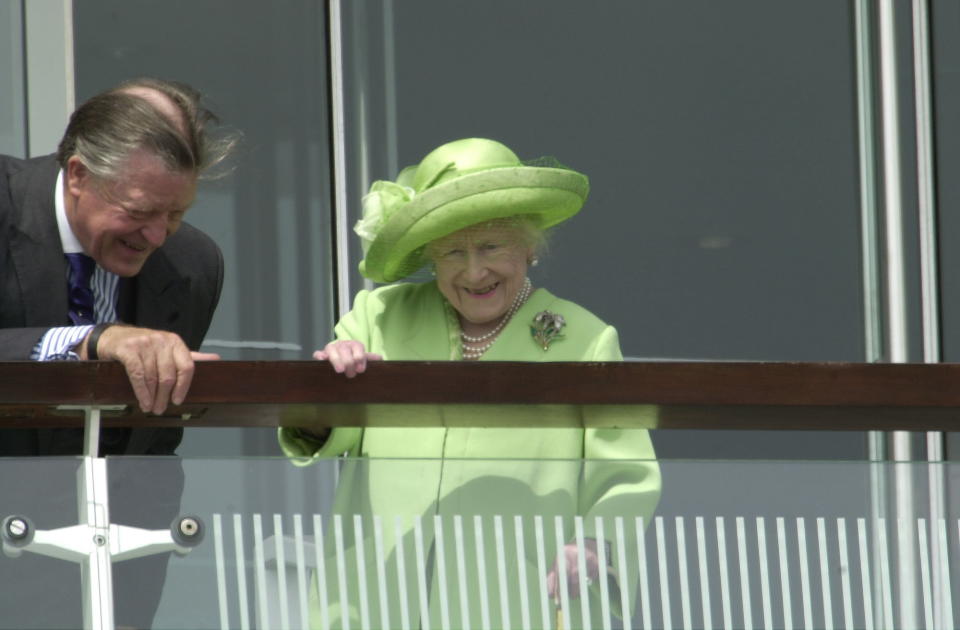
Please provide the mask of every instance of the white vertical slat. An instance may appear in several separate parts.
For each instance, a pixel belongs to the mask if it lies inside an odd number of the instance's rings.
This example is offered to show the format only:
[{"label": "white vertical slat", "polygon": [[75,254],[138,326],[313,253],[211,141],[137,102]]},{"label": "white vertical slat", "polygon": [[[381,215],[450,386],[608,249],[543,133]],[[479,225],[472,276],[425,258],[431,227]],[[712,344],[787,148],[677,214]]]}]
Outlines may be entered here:
[{"label": "white vertical slat", "polygon": [[772,630],[773,626],[772,619],[772,608],[771,601],[769,567],[766,548],[765,521],[763,517],[756,517],[757,539],[760,577],[761,595],[763,619],[765,630]]},{"label": "white vertical slat", "polygon": [[[871,555],[869,561],[873,568],[870,592],[874,601],[872,615],[878,626],[883,627],[882,577],[881,572],[879,533],[876,527],[877,519],[891,511],[889,496],[889,476],[885,473],[884,462],[888,457],[886,437],[882,432],[870,432],[868,436],[869,459],[872,463],[868,465],[870,489],[868,522],[870,532],[869,547]],[[871,2],[873,0],[858,0],[858,5]]]},{"label": "white vertical slat", "polygon": [[824,621],[824,630],[833,630],[833,625],[832,604],[831,593],[829,563],[828,562],[828,550],[826,536],[825,519],[819,516],[816,520],[818,539],[819,558],[821,578]]},{"label": "white vertical slat", "polygon": [[611,618],[610,591],[608,578],[608,574],[604,567],[612,566],[612,558],[607,558],[607,548],[603,520],[602,516],[596,516],[594,525],[598,558],[600,596],[601,612],[603,630],[612,630]]},{"label": "white vertical slat", "polygon": [[840,562],[840,570],[844,616],[844,628],[853,628],[853,619],[850,574],[851,569],[849,559],[846,530],[845,518],[837,518],[838,547]]},{"label": "white vertical slat", "polygon": [[615,535],[618,565],[618,576],[620,587],[620,592],[621,618],[623,626],[623,630],[632,630],[632,626],[630,598],[632,594],[627,586],[629,583],[627,577],[627,561],[625,545],[626,545],[625,527],[623,517],[618,516],[614,518],[615,526]]},{"label": "white vertical slat", "polygon": [[353,291],[350,285],[350,261],[349,252],[350,238],[348,213],[347,158],[345,118],[345,95],[344,84],[345,66],[343,50],[343,24],[341,6],[343,0],[329,0],[327,4],[329,11],[329,64],[331,128],[331,142],[333,157],[333,176],[335,223],[335,236],[333,240],[335,248],[335,269],[337,269],[336,304],[339,315],[343,316],[349,311]]},{"label": "white vertical slat", "polygon": [[946,526],[946,519],[938,518],[938,538],[940,542],[938,549],[938,560],[940,567],[940,575],[942,583],[940,588],[943,594],[942,607],[943,605],[942,618],[942,622],[946,628],[950,628],[954,627],[954,620],[953,611],[949,561],[949,547]]},{"label": "white vertical slat", "polygon": [[[906,179],[901,160],[903,153],[898,87],[902,73],[898,71],[897,16],[896,6],[904,3],[893,0],[878,0],[875,4],[878,30],[877,51],[879,59],[879,101],[881,105],[883,184],[885,255],[881,258],[885,262],[886,298],[887,305],[886,316],[888,339],[888,360],[893,363],[904,363],[908,361],[909,342],[906,247],[903,185]],[[914,558],[904,555],[914,547],[911,542],[910,546],[897,545],[898,601],[901,624],[912,626],[916,623]],[[894,507],[898,515],[913,515],[914,493],[911,469],[902,466],[893,468]],[[893,461],[910,461],[911,435],[905,431],[894,431],[893,436]],[[921,290],[926,288],[922,277]],[[889,625],[893,620],[884,620]]]},{"label": "white vertical slat", "polygon": [[681,611],[683,623],[683,628],[688,629],[692,627],[689,580],[687,562],[684,520],[682,516],[677,516],[675,520],[677,552],[680,586]]},{"label": "white vertical slat", "polygon": [[[875,91],[874,76],[876,72],[872,62],[875,56],[873,49],[871,5],[876,3],[871,0],[854,0],[853,10],[857,92],[860,206],[862,275],[865,349],[865,361],[875,362],[882,356],[883,340],[881,315],[883,307],[879,265],[878,240],[877,176],[878,158],[875,139]],[[869,458],[873,461],[878,461],[883,434],[875,430],[869,436]],[[877,487],[871,483],[871,489],[875,491]]]},{"label": "white vertical slat", "polygon": [[274,544],[277,579],[280,616],[281,624],[283,628],[290,628],[289,601],[289,596],[286,572],[286,562],[284,546],[284,535],[283,530],[282,515],[274,513],[273,517],[274,535]]},{"label": "white vertical slat", "polygon": [[386,575],[387,571],[386,566],[383,536],[383,525],[381,515],[373,515],[374,541],[374,547],[377,575],[381,626],[388,626],[390,623],[389,604],[388,597]]},{"label": "white vertical slat", "polygon": [[339,608],[341,615],[341,626],[343,630],[349,630],[350,626],[349,612],[350,608],[349,602],[346,563],[346,557],[342,516],[339,514],[334,514],[333,519],[335,546],[335,556],[337,568],[337,572],[339,595]]},{"label": "white vertical slat", "polygon": [[870,555],[867,536],[865,518],[857,518],[858,541],[861,569],[861,587],[863,595],[864,621],[864,630],[874,630],[871,576],[869,565],[869,559]]},{"label": "white vertical slat", "polygon": [[300,630],[309,630],[308,595],[308,582],[306,558],[305,553],[303,520],[301,514],[294,514],[293,517],[296,563],[298,584],[298,595],[300,626]]},{"label": "white vertical slat", "polygon": [[877,521],[877,538],[880,554],[880,565],[884,618],[877,624],[882,628],[893,628],[893,600],[888,546],[885,519],[879,518]]},{"label": "white vertical slat", "polygon": [[643,517],[636,517],[635,522],[635,533],[637,544],[640,598],[642,626],[643,630],[652,630],[651,613],[651,608],[647,567],[646,551],[644,531],[644,521]]},{"label": "white vertical slat", "polygon": [[496,555],[502,628],[505,630],[510,630],[509,596],[506,572],[505,542],[503,532],[503,521],[501,515],[494,515],[494,538]]},{"label": "white vertical slat", "polygon": [[459,588],[462,630],[470,630],[470,621],[465,560],[464,539],[462,519],[462,515],[456,514],[453,518]]},{"label": "white vertical slat", "polygon": [[907,361],[907,306],[904,243],[902,186],[904,173],[901,166],[900,121],[897,90],[896,21],[894,7],[897,3],[892,0],[879,0],[877,4],[878,38],[882,135],[883,187],[886,245],[885,249],[887,314],[890,362],[903,363]]},{"label": "white vertical slat", "polygon": [[813,630],[812,593],[810,583],[809,559],[806,541],[805,522],[804,517],[798,517],[796,520],[798,547],[798,554],[800,570],[802,602],[804,617],[804,626],[805,630]]},{"label": "white vertical slat", "polygon": [[539,585],[542,627],[547,630],[551,628],[550,604],[547,591],[546,580],[541,578],[548,574],[547,573],[545,554],[545,537],[543,519],[541,515],[535,515],[534,520],[534,529],[535,535],[538,576],[542,576],[537,581]]},{"label": "white vertical slat", "polygon": [[213,524],[216,570],[220,625],[221,630],[229,630],[229,612],[226,583],[226,573],[223,537],[222,516],[218,513],[213,514]]},{"label": "white vertical slat", "polygon": [[444,533],[441,515],[435,514],[433,518],[434,524],[434,546],[435,554],[436,574],[438,582],[438,592],[440,600],[441,622],[441,628],[444,630],[450,630],[449,597],[449,589],[448,578],[446,568]]},{"label": "white vertical slat", "polygon": [[[897,505],[895,559],[894,569],[896,578],[898,614],[901,627],[908,628],[920,626],[920,614],[918,598],[918,591],[920,579],[917,574],[918,564],[914,529],[913,468],[898,466],[893,468],[896,479]],[[903,433],[905,445],[898,461],[909,461],[909,444],[911,437],[909,433]]]},{"label": "white vertical slat", "polygon": [[793,626],[792,611],[792,592],[790,586],[788,559],[788,551],[785,521],[784,517],[776,517],[776,521],[778,555],[780,571],[781,594],[783,605],[783,630],[792,630]]},{"label": "white vertical slat", "polygon": [[489,583],[487,576],[484,544],[482,519],[480,515],[474,515],[475,552],[477,561],[479,583],[481,616],[481,622],[483,630],[491,630],[491,613],[487,588]]},{"label": "white vertical slat", "polygon": [[235,550],[237,571],[238,591],[238,596],[241,630],[250,630],[249,607],[249,602],[247,590],[246,572],[245,547],[243,543],[243,531],[242,516],[234,513],[233,517]]},{"label": "white vertical slat", "polygon": [[367,585],[365,550],[362,516],[358,514],[353,514],[353,533],[355,544],[355,559],[357,568],[356,572],[358,584],[358,590],[360,621],[362,630],[370,630],[370,616],[369,595]]},{"label": "white vertical slat", "polygon": [[560,593],[560,613],[566,621],[566,625],[569,626],[569,618],[568,616],[570,609],[568,575],[566,557],[564,551],[564,542],[566,538],[563,527],[563,517],[555,516],[556,556],[556,566],[558,581],[558,586]]},{"label": "white vertical slat", "polygon": [[407,581],[405,561],[405,554],[403,542],[404,536],[402,519],[400,515],[395,515],[394,520],[395,542],[395,553],[397,565],[398,595],[399,595],[401,624],[402,630],[410,630],[411,626],[409,604],[408,598],[409,592]]},{"label": "white vertical slat", "polygon": [[662,625],[663,630],[671,630],[672,626],[672,622],[667,565],[665,537],[663,518],[658,516],[654,520],[657,548],[657,553],[660,585]]},{"label": "white vertical slat", "polygon": [[945,600],[950,599],[950,595],[943,590],[943,584],[950,582],[942,573],[943,569],[940,560],[943,555],[938,525],[947,511],[946,475],[942,463],[944,459],[943,448],[945,435],[941,432],[927,432],[927,458],[931,463],[927,467],[929,487],[928,491],[930,507],[929,517],[930,529],[930,542],[931,578],[933,593],[934,627],[939,628],[947,627],[946,619],[949,614],[945,606]]},{"label": "white vertical slat", "polygon": [[746,544],[745,521],[743,517],[736,517],[735,523],[736,527],[737,544],[742,596],[744,630],[752,630],[752,607],[750,593],[748,559],[746,548]]},{"label": "white vertical slat", "polygon": [[921,575],[921,587],[925,625],[925,628],[934,628],[931,582],[930,573],[929,550],[926,519],[920,517],[917,522],[917,529]]},{"label": "white vertical slat", "polygon": [[414,534],[416,561],[418,587],[420,607],[420,622],[422,630],[430,630],[429,590],[426,569],[427,564],[425,547],[423,539],[422,526],[422,519],[420,515],[414,516]]},{"label": "white vertical slat", "polygon": [[[531,623],[530,606],[526,567],[526,554],[523,533],[523,519],[521,515],[514,515],[514,523],[515,543],[521,612],[521,621],[523,630],[531,630]],[[544,581],[542,577],[536,581],[541,582]]]},{"label": "white vertical slat", "polygon": [[729,573],[726,550],[726,543],[724,517],[716,517],[718,556],[721,591],[721,599],[724,624],[724,630],[733,630],[731,598],[729,580]]},{"label": "white vertical slat", "polygon": [[584,630],[592,630],[587,577],[584,536],[583,520],[581,516],[574,516],[575,541],[577,552],[577,560],[578,584],[580,596],[581,612],[582,621]]},{"label": "white vertical slat", "polygon": [[324,532],[321,515],[313,514],[313,528],[315,543],[315,560],[317,568],[317,583],[318,599],[320,608],[321,624],[321,630],[327,630],[330,628],[327,574],[325,556],[323,551],[324,543]]},{"label": "white vertical slat", "polygon": [[260,514],[253,514],[255,571],[257,602],[257,609],[259,613],[259,624],[261,628],[265,628],[269,627],[269,607],[266,587],[265,564],[265,559],[263,545],[263,534],[262,519]]},{"label": "white vertical slat", "polygon": [[[940,281],[938,269],[936,175],[936,165],[934,155],[934,142],[931,78],[930,3],[926,0],[913,0],[913,70],[914,84],[917,193],[920,245],[919,257],[921,264],[921,308],[923,322],[924,358],[925,363],[937,363],[941,361],[940,342],[940,316],[939,301]],[[929,441],[942,441],[942,435],[931,432],[927,434]],[[937,492],[931,501],[943,502],[943,496]],[[943,466],[930,466],[937,471],[931,474],[942,474]],[[933,453],[929,453],[928,458],[942,460]],[[934,509],[942,514],[942,505]]]},{"label": "white vertical slat", "polygon": [[703,630],[712,630],[712,618],[707,555],[706,548],[706,537],[703,517],[698,516],[695,520],[697,543],[700,586],[702,610],[702,626]]}]

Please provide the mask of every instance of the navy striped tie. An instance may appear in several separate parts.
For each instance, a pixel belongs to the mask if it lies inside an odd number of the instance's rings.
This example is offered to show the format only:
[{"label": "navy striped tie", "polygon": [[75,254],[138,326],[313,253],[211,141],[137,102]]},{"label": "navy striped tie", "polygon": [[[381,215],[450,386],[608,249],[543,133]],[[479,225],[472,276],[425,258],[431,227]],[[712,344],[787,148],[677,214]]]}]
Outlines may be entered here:
[{"label": "navy striped tie", "polygon": [[94,306],[94,295],[90,283],[95,267],[95,261],[90,257],[81,253],[68,253],[66,257],[70,266],[68,283],[69,315],[71,321],[74,325],[95,324]]}]

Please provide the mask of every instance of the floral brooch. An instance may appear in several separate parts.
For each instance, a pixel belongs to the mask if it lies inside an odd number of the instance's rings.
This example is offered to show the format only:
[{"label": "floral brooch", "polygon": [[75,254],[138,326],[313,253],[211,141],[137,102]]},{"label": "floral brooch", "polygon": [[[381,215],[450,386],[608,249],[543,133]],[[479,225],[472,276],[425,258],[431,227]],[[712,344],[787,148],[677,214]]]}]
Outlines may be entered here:
[{"label": "floral brooch", "polygon": [[531,327],[531,334],[536,342],[541,346],[544,351],[548,350],[551,343],[555,340],[563,337],[562,330],[566,324],[565,320],[562,315],[545,310],[535,315]]}]

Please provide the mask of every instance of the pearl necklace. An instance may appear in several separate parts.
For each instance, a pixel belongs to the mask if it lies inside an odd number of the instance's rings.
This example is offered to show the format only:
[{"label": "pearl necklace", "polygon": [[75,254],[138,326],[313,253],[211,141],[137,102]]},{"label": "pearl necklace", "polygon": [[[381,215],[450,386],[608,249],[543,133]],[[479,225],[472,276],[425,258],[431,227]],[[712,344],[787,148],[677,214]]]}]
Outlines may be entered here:
[{"label": "pearl necklace", "polygon": [[[463,359],[478,359],[492,346],[500,332],[512,317],[527,300],[532,292],[532,286],[529,278],[525,278],[524,284],[515,297],[510,307],[493,330],[483,335],[475,337],[468,335],[461,330],[461,351]],[[466,343],[480,343],[489,340],[479,347],[467,348]]]}]

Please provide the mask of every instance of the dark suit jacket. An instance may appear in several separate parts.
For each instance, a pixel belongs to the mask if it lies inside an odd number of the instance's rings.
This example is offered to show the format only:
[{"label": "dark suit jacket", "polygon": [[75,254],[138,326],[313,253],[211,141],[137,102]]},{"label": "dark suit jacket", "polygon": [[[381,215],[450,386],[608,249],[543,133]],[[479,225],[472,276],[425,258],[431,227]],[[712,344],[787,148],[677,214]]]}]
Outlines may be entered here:
[{"label": "dark suit jacket", "polygon": [[[69,325],[65,261],[55,217],[54,194],[59,167],[52,155],[27,161],[0,155],[0,361],[28,360],[36,343],[50,327]],[[192,350],[198,349],[210,325],[222,286],[223,262],[221,251],[210,238],[185,222],[147,261],[138,276],[121,280],[117,310],[118,319],[129,324],[178,333]],[[45,455],[78,454],[81,442],[77,430],[6,430],[0,432],[0,455]],[[105,449],[107,454],[172,454],[182,436],[181,429],[135,429],[113,439],[114,447]]]}]

